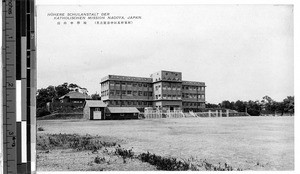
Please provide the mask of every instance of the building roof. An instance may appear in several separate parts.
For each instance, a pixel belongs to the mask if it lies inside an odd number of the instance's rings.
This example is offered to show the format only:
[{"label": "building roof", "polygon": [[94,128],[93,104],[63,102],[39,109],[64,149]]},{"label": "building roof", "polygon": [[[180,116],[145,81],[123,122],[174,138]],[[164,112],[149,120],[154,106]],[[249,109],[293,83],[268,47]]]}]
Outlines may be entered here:
[{"label": "building roof", "polygon": [[139,77],[127,76],[113,75],[109,75],[107,76],[106,76],[101,79],[101,83],[102,83],[108,80],[126,81],[135,82],[141,82],[152,83],[152,78],[146,77]]},{"label": "building roof", "polygon": [[85,106],[90,107],[107,107],[107,103],[106,105],[102,100],[86,100],[84,104],[84,108]]},{"label": "building roof", "polygon": [[109,113],[139,113],[140,111],[135,107],[107,107]]},{"label": "building roof", "polygon": [[66,95],[60,97],[59,99],[64,99],[62,98],[69,97],[71,99],[92,99],[91,96],[90,96],[86,94],[81,93],[76,91],[72,91],[67,94],[64,94]]},{"label": "building roof", "polygon": [[205,82],[189,81],[182,81],[183,86],[184,85],[188,85],[199,86],[205,86]]}]

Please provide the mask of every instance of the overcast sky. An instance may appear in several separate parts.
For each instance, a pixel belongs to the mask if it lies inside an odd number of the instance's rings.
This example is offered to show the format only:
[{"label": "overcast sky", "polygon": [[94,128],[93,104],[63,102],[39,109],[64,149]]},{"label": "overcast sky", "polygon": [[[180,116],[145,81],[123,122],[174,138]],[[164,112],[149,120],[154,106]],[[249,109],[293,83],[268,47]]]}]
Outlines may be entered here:
[{"label": "overcast sky", "polygon": [[[260,100],[263,96],[268,95],[278,101],[290,95],[294,95],[293,22],[293,6],[255,5],[203,5],[125,6],[52,6],[38,5],[37,10],[37,38],[38,70],[38,88],[44,88],[50,85],[57,85],[65,82],[74,83],[87,88],[90,94],[97,92],[100,93],[100,79],[109,74],[148,77],[151,73],[161,70],[182,71],[183,80],[200,81],[206,83],[206,100],[210,103],[218,103],[224,100]],[[84,25],[56,25],[56,21],[46,15],[51,12],[56,13],[86,12],[93,13],[108,13],[112,16],[141,16],[142,20],[135,20],[131,25],[98,25],[91,23]]]}]

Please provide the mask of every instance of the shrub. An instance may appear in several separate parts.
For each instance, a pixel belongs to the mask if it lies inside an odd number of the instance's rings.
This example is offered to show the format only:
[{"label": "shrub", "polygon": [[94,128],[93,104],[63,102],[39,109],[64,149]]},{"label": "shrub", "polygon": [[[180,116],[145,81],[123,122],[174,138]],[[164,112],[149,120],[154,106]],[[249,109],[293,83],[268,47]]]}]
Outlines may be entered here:
[{"label": "shrub", "polygon": [[52,113],[47,110],[48,109],[42,108],[37,108],[36,115],[38,117],[39,117],[45,116],[50,114]]},{"label": "shrub", "polygon": [[139,155],[139,157],[141,161],[151,163],[149,164],[157,166],[158,171],[159,170],[176,171],[184,171],[189,169],[189,164],[186,162],[179,161],[175,158],[169,158],[163,157],[147,152],[148,153],[143,153]]},{"label": "shrub", "polygon": [[96,157],[95,157],[94,161],[96,164],[100,164],[105,162],[105,158],[104,157],[100,157],[98,156]]},{"label": "shrub", "polygon": [[89,135],[81,136],[77,134],[46,134],[48,135],[39,136],[37,140],[37,149],[41,149],[43,150],[51,148],[70,148],[75,149],[79,151],[86,150],[91,150],[95,151],[103,147],[109,147],[114,146],[117,144],[114,142],[108,142],[100,141],[101,137],[97,136],[93,136]]},{"label": "shrub", "polygon": [[130,158],[134,157],[134,152],[131,150],[133,149],[127,150],[123,148],[122,149],[120,145],[119,144],[115,151],[115,154],[123,157],[124,158]]}]

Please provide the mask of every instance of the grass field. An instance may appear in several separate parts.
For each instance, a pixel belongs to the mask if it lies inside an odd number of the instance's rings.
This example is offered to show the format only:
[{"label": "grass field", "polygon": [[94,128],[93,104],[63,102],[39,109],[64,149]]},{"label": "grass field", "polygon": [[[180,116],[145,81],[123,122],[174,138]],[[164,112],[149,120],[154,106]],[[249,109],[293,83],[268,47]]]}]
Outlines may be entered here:
[{"label": "grass field", "polygon": [[[166,119],[138,120],[103,121],[79,120],[41,120],[37,121],[38,127],[42,127],[45,131],[38,131],[38,136],[42,136],[48,134],[63,133],[84,135],[89,134],[94,136],[97,135],[112,139],[118,140],[125,149],[132,149],[136,153],[150,152],[165,157],[174,157],[181,159],[206,160],[213,164],[226,163],[236,168],[240,168],[244,170],[294,170],[294,117],[232,117],[230,118],[188,118]],[[38,158],[37,170],[51,170],[51,165],[47,165],[47,160],[50,156],[38,151],[40,158]],[[132,164],[139,166],[136,170],[153,170],[153,167],[145,164],[140,165],[138,161]],[[126,166],[122,168],[112,168],[109,170],[135,170]],[[73,155],[63,155],[66,160]],[[77,153],[85,153],[83,152],[69,152],[64,154]],[[59,152],[56,150],[54,154]]]}]

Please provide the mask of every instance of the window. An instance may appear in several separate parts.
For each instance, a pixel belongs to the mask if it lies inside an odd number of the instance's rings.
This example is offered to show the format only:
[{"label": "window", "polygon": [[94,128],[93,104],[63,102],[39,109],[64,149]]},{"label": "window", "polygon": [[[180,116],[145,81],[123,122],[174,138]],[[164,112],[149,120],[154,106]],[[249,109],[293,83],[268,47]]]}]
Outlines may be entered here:
[{"label": "window", "polygon": [[142,84],[140,83],[137,85],[140,87],[142,87]]},{"label": "window", "polygon": [[168,95],[164,94],[163,95],[163,99],[166,99],[166,96]]},{"label": "window", "polygon": [[126,91],[122,91],[122,95],[126,95]]},{"label": "window", "polygon": [[155,95],[156,99],[158,99],[158,95]]},{"label": "window", "polygon": [[132,95],[132,91],[127,91],[127,95]]},{"label": "window", "polygon": [[121,105],[124,105],[124,101],[121,101]]},{"label": "window", "polygon": [[147,96],[147,92],[144,92],[144,96]]},{"label": "window", "polygon": [[176,95],[173,95],[173,99],[177,98],[176,97]]},{"label": "window", "polygon": [[136,105],[138,103],[135,101],[133,101],[133,105]]},{"label": "window", "polygon": [[100,111],[100,108],[95,108],[95,111]]},{"label": "window", "polygon": [[137,91],[133,91],[133,96],[137,96]]},{"label": "window", "polygon": [[110,82],[110,86],[114,86],[114,82]]},{"label": "window", "polygon": [[120,91],[118,89],[116,92],[116,95],[120,95]]},{"label": "window", "polygon": [[111,90],[110,93],[110,95],[114,95],[115,91]]},{"label": "window", "polygon": [[121,83],[123,87],[124,86],[127,84],[124,82]]},{"label": "window", "polygon": [[114,83],[117,85],[120,85],[120,83],[118,82]]},{"label": "window", "polygon": [[147,87],[147,84],[145,83],[142,85],[145,87]]},{"label": "window", "polygon": [[138,85],[135,83],[133,83],[132,86],[135,87]]},{"label": "window", "polygon": [[184,88],[187,90],[190,88],[187,86]]},{"label": "window", "polygon": [[161,97],[160,93],[158,96],[159,100]]},{"label": "window", "polygon": [[142,96],[143,94],[142,90],[141,92],[140,90],[138,93],[139,96]]},{"label": "window", "polygon": [[126,102],[129,104],[127,105],[131,105],[132,102],[130,101]]},{"label": "window", "polygon": [[127,84],[127,86],[131,86],[132,85],[129,81]]},{"label": "window", "polygon": [[152,96],[152,92],[149,92],[149,96]]}]

